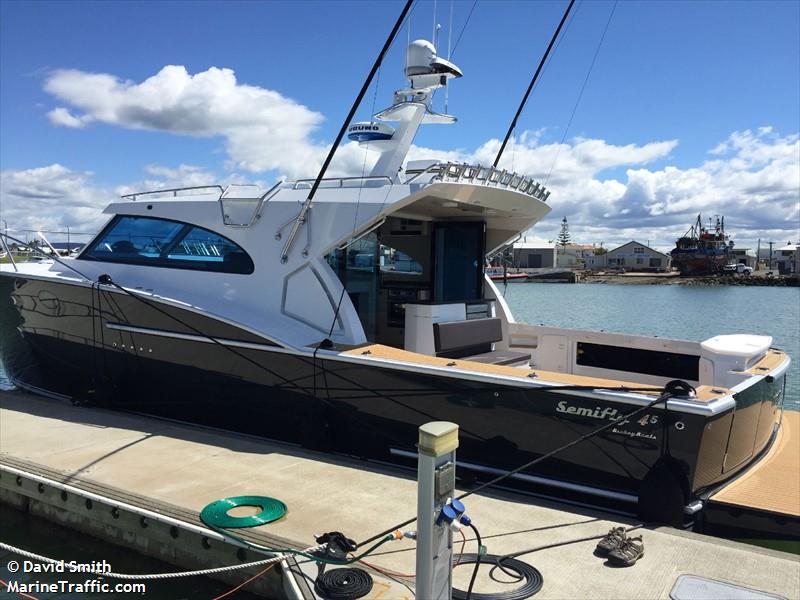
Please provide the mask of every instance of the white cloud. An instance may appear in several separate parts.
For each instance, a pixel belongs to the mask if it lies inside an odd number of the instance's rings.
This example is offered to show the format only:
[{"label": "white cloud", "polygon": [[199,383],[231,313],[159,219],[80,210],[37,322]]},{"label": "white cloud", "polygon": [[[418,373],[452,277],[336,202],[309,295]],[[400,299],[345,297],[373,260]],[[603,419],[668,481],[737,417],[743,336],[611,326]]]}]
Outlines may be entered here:
[{"label": "white cloud", "polygon": [[[88,238],[74,232],[96,233],[108,219],[101,211],[110,203],[117,200],[120,195],[156,189],[166,189],[185,186],[201,186],[219,183],[218,176],[197,166],[182,164],[174,168],[158,165],[149,165],[144,169],[149,177],[140,181],[118,186],[112,189],[97,185],[92,180],[94,173],[86,171],[74,171],[60,164],[56,163],[48,166],[23,170],[7,170],[0,173],[0,216],[8,225],[10,235],[24,239],[31,238],[34,231],[65,232],[69,227],[73,240],[84,241]],[[62,241],[66,239],[66,234],[48,234],[50,241]],[[233,180],[243,180],[234,175]]]},{"label": "white cloud", "polygon": [[23,238],[31,238],[31,230],[63,231],[68,227],[74,231],[95,232],[107,218],[99,213],[112,197],[106,191],[91,185],[92,172],[76,172],[57,163],[49,166],[24,170],[11,170],[0,172],[0,204],[2,208],[2,218],[8,225],[10,235]]},{"label": "white cloud", "polygon": [[[754,131],[735,132],[709,152],[714,158],[696,167],[684,169],[668,165],[658,169],[645,168],[656,160],[665,161],[677,145],[677,140],[616,146],[603,140],[580,138],[564,144],[541,144],[538,136],[522,137],[507,147],[500,165],[545,181],[552,192],[548,203],[554,208],[550,215],[529,233],[543,239],[554,239],[563,216],[567,216],[575,241],[603,244],[608,247],[634,239],[667,249],[693,223],[698,212],[706,216],[725,215],[727,228],[739,245],[755,246],[757,238],[795,240],[800,236],[800,142],[797,134],[782,137],[768,126]],[[472,152],[446,152],[412,147],[411,158],[433,158],[491,164],[500,146],[499,140],[490,140]],[[626,167],[625,178],[603,178],[604,170]]]},{"label": "white cloud", "polygon": [[[525,132],[509,143],[500,166],[536,177],[551,189],[552,214],[534,232],[547,240],[556,234],[562,217],[567,216],[576,241],[604,243],[608,246],[634,238],[667,248],[688,228],[698,213],[725,215],[728,228],[740,242],[752,246],[758,237],[790,240],[800,237],[800,150],[798,134],[783,136],[767,125],[756,130],[736,131],[709,151],[709,160],[696,166],[681,168],[667,164],[679,141],[663,140],[640,144],[614,144],[604,140],[582,137],[563,143],[542,143],[543,131]],[[315,176],[328,147],[312,137],[322,115],[274,91],[237,82],[233,70],[213,68],[191,76],[182,66],[168,66],[139,84],[110,75],[58,70],[46,80],[45,89],[70,106],[53,108],[48,117],[56,125],[78,128],[97,122],[135,129],[159,130],[181,135],[224,138],[229,159],[226,167],[252,173],[276,171],[290,178]],[[148,178],[134,185],[137,189],[212,184],[212,173],[183,165],[175,168],[147,167]],[[408,159],[435,159],[491,164],[501,143],[494,138],[473,149],[440,149],[412,146]],[[378,155],[352,142],[339,147],[328,176],[368,174]],[[134,184],[119,188],[133,192]],[[228,181],[242,177],[228,174]]]},{"label": "white cloud", "polygon": [[302,173],[302,168],[319,161],[324,148],[314,143],[309,136],[322,120],[322,115],[274,91],[237,82],[234,71],[214,67],[190,76],[185,67],[170,65],[140,83],[122,80],[112,75],[70,70],[55,71],[45,82],[45,90],[73,108],[58,107],[47,113],[52,124],[70,127],[81,127],[97,122],[133,129],[156,130],[191,136],[210,137],[220,136],[225,139],[226,149],[235,168],[253,172],[261,172],[275,169],[294,177]]}]

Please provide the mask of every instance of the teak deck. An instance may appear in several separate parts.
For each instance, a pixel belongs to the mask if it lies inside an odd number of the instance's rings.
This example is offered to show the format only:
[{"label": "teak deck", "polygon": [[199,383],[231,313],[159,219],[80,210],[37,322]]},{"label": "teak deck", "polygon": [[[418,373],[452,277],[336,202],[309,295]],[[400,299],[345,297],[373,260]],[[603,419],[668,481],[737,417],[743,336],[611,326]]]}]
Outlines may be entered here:
[{"label": "teak deck", "polygon": [[[652,392],[639,392],[637,393],[656,394],[661,393],[661,388],[619,379],[610,379],[541,370],[529,368],[494,365],[475,362],[464,359],[454,359],[431,356],[378,344],[374,344],[356,348],[342,353],[344,355],[376,358],[414,364],[419,364],[465,370],[474,372],[526,379],[535,374],[537,378],[545,381],[570,385],[595,386],[601,388],[636,387],[634,388],[652,387]],[[697,388],[697,401],[705,402],[719,398],[728,393],[727,389],[704,385]]]},{"label": "teak deck", "polygon": [[778,436],[768,454],[741,476],[709,498],[716,502],[775,513],[800,517],[800,412],[784,411]]}]

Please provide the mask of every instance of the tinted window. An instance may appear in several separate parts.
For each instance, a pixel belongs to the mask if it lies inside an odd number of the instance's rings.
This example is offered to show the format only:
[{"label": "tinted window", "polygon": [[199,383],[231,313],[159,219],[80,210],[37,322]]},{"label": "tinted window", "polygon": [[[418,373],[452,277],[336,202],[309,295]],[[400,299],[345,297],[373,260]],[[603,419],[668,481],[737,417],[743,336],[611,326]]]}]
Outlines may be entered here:
[{"label": "tinted window", "polygon": [[177,268],[246,274],[254,272],[253,262],[243,249],[230,240],[221,235],[205,229],[178,222],[148,217],[118,216],[80,258],[84,259]]}]

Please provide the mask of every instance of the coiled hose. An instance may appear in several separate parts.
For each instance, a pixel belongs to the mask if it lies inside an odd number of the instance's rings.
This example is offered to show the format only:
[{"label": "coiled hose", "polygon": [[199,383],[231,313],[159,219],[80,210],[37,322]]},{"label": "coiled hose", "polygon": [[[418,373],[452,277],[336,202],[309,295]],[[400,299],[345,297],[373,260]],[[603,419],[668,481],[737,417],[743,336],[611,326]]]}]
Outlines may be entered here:
[{"label": "coiled hose", "polygon": [[457,555],[458,565],[472,564],[480,562],[486,565],[497,565],[502,558],[502,566],[504,570],[516,573],[520,581],[525,578],[525,583],[521,586],[510,591],[488,593],[468,592],[452,587],[452,598],[456,600],[504,600],[523,600],[537,593],[543,587],[543,578],[540,572],[533,566],[516,559],[507,558],[497,555],[480,555],[472,553]]},{"label": "coiled hose", "polygon": [[325,571],[318,576],[315,582],[315,591],[318,595],[326,600],[354,600],[366,596],[373,588],[373,579],[366,571],[356,568],[339,568]]}]

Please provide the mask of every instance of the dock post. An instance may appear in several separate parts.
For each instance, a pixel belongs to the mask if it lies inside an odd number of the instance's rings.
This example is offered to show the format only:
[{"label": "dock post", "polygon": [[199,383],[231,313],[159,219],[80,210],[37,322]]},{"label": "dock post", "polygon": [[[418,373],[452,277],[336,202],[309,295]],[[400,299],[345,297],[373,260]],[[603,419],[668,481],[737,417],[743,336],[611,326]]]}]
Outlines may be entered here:
[{"label": "dock post", "polygon": [[458,425],[448,422],[430,422],[419,427],[418,456],[418,496],[416,574],[416,597],[432,600],[450,600],[452,593],[452,531],[449,524],[453,521],[448,502],[454,496],[455,482],[455,451],[459,444]]}]

